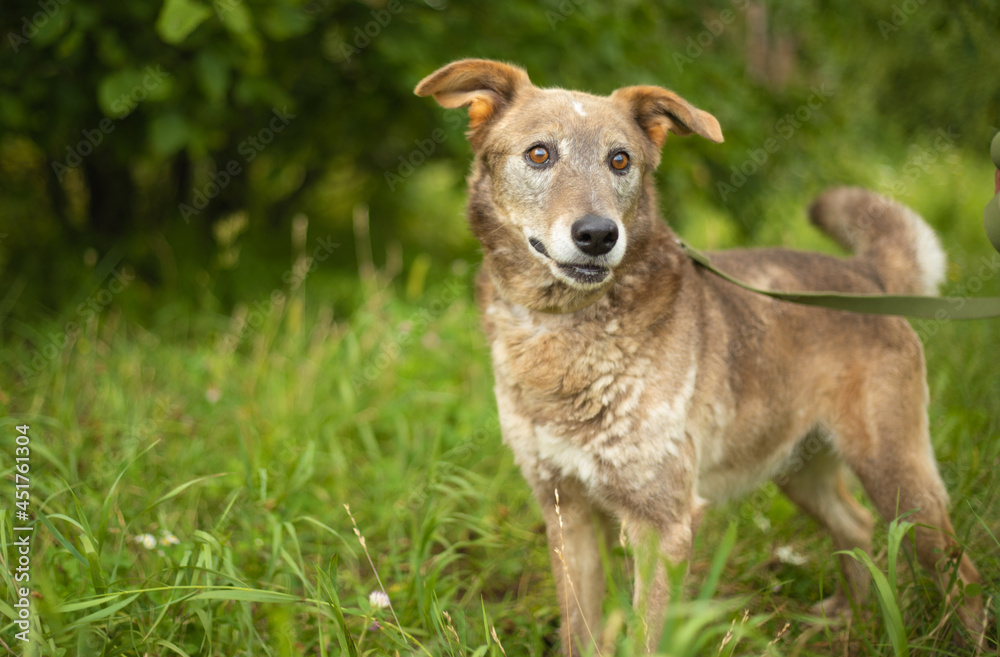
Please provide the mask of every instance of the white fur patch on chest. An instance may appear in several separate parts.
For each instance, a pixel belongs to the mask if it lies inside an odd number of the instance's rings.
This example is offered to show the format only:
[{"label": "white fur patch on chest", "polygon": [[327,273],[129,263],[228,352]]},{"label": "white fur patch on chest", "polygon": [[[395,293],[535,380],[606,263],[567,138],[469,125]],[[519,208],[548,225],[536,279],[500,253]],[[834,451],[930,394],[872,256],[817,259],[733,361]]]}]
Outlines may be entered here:
[{"label": "white fur patch on chest", "polygon": [[665,461],[683,458],[683,445],[686,438],[686,424],[688,407],[694,391],[697,370],[693,363],[680,386],[668,397],[649,400],[650,408],[644,410],[639,402],[640,394],[611,403],[605,410],[606,428],[586,443],[559,428],[559,418],[554,418],[552,423],[534,428],[535,447],[539,461],[562,476],[575,478],[592,490],[599,487],[604,477],[613,473],[617,479],[631,482],[633,486],[640,487],[659,476]]},{"label": "white fur patch on chest", "polygon": [[577,444],[573,441],[557,436],[544,427],[536,427],[534,432],[535,436],[535,445],[539,459],[545,465],[555,469],[561,476],[574,478],[578,480],[590,489],[594,488],[598,478],[598,464],[594,453]]}]

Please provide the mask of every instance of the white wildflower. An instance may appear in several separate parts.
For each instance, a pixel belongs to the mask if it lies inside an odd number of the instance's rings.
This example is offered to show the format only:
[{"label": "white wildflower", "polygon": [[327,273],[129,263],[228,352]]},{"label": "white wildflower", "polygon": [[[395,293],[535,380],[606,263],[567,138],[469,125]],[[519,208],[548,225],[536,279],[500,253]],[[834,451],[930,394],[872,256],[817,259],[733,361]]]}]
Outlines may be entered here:
[{"label": "white wildflower", "polygon": [[156,538],[151,534],[145,533],[139,535],[134,538],[135,542],[139,543],[148,550],[153,550],[156,546]]},{"label": "white wildflower", "polygon": [[797,552],[793,547],[785,545],[787,546],[780,546],[775,549],[775,556],[783,563],[791,565],[800,566],[805,564],[809,561],[807,557]]},{"label": "white wildflower", "polygon": [[370,605],[375,609],[379,609],[388,608],[390,605],[390,601],[387,594],[380,590],[375,590],[370,593],[369,600]]}]

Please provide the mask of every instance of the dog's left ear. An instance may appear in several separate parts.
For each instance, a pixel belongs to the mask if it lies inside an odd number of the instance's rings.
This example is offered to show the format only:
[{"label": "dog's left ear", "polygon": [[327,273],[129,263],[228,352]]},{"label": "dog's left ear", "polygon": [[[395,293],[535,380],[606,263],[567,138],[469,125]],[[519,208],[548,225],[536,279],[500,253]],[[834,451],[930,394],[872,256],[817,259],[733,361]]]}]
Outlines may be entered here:
[{"label": "dog's left ear", "polygon": [[637,122],[657,148],[662,147],[666,140],[668,131],[683,136],[697,134],[719,144],[724,140],[720,125],[714,116],[695,107],[672,91],[657,86],[632,86],[617,90],[611,95],[611,99],[624,104],[629,108]]}]

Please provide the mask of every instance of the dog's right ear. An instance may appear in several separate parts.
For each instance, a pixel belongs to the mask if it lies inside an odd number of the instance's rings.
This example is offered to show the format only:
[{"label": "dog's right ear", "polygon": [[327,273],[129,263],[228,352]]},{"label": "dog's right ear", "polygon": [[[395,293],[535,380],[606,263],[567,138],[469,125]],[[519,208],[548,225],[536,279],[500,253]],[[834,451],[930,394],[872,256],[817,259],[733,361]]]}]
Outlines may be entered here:
[{"label": "dog's right ear", "polygon": [[439,69],[422,80],[415,88],[415,94],[419,96],[433,95],[439,104],[447,108],[468,107],[470,120],[470,138],[481,127],[511,103],[518,90],[531,84],[526,72],[521,68],[490,60],[478,59],[467,59],[454,62]]}]

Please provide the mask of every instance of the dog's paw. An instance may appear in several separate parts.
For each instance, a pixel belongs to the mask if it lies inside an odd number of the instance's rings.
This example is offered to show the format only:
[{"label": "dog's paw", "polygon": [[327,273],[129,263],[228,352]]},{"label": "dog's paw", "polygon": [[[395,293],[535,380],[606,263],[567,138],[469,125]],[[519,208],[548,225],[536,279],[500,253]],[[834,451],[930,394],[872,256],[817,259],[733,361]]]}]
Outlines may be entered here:
[{"label": "dog's paw", "polygon": [[851,619],[853,613],[851,607],[848,597],[843,592],[839,592],[834,595],[811,606],[809,610],[810,615],[816,616],[829,623],[842,624]]}]

